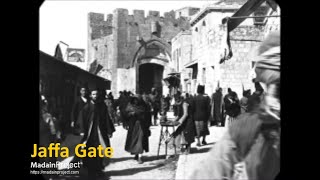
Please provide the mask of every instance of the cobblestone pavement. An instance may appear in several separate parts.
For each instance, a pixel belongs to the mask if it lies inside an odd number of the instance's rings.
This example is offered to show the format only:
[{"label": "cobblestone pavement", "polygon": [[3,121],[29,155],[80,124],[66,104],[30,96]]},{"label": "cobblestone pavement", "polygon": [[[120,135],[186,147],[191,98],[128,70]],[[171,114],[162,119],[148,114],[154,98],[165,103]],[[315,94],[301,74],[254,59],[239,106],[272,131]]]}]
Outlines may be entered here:
[{"label": "cobblestone pavement", "polygon": [[[111,147],[113,148],[114,152],[113,156],[110,160],[108,166],[104,169],[105,173],[99,180],[106,179],[164,179],[173,180],[175,177],[176,166],[178,161],[178,156],[174,156],[174,151],[173,146],[168,146],[168,155],[166,159],[165,154],[165,148],[164,143],[160,149],[160,155],[157,159],[157,153],[160,134],[160,126],[150,126],[151,134],[149,138],[149,152],[143,154],[142,159],[145,162],[142,164],[138,164],[136,160],[134,160],[134,156],[124,150],[127,132],[122,126],[116,126],[116,131],[111,139]],[[79,175],[60,176],[59,178],[54,178],[54,180],[83,180],[87,175],[87,171],[81,167]],[[67,141],[61,144],[77,144],[79,139],[77,140],[73,138],[69,138]],[[75,147],[71,146],[68,148],[71,149]],[[169,131],[172,132],[171,128]],[[177,154],[179,153],[177,150]]]},{"label": "cobblestone pavement", "polygon": [[157,159],[157,154],[160,132],[160,126],[151,126],[151,135],[149,138],[149,153],[144,153],[142,159],[145,162],[142,164],[138,164],[136,160],[133,160],[134,156],[124,150],[125,141],[126,139],[127,131],[120,126],[116,127],[116,131],[111,139],[111,145],[114,149],[114,156],[111,160],[110,164],[106,168],[107,174],[113,179],[174,179],[177,161],[179,157],[174,157],[174,149],[170,146],[168,149],[168,154],[173,156],[167,159],[166,159],[164,155],[165,151],[164,145],[161,146],[159,159]]},{"label": "cobblestone pavement", "polygon": [[[124,150],[125,143],[127,132],[122,126],[116,126],[116,131],[111,139],[111,145],[114,150],[114,156],[110,159],[109,164],[105,169],[105,174],[98,180],[115,179],[164,179],[168,180],[181,179],[185,179],[193,168],[195,160],[201,159],[204,153],[208,152],[214,143],[223,135],[225,128],[223,127],[210,127],[210,135],[206,138],[208,145],[199,147],[196,147],[196,143],[192,144],[191,154],[187,155],[179,155],[180,153],[179,149],[177,149],[177,156],[175,156],[173,146],[169,144],[168,149],[168,155],[166,159],[165,154],[165,149],[164,145],[161,146],[159,160],[157,157],[157,153],[160,134],[160,126],[151,126],[151,135],[149,138],[149,153],[144,153],[142,159],[144,163],[139,165],[136,160],[133,160],[134,156]],[[54,178],[54,180],[81,180],[85,179],[87,173],[85,169],[82,168],[79,175],[60,176],[59,178]],[[67,144],[76,144],[75,140],[69,137]],[[168,130],[172,133],[172,128]]]}]

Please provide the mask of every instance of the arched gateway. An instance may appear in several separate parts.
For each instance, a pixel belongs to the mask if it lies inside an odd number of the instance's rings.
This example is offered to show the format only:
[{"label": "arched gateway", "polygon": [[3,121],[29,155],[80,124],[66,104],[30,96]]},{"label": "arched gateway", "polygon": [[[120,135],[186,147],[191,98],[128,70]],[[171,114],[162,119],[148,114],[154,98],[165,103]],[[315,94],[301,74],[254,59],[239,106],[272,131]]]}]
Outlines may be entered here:
[{"label": "arched gateway", "polygon": [[162,79],[163,81],[164,76],[167,72],[171,72],[170,66],[171,58],[171,45],[165,42],[160,39],[153,39],[146,42],[142,42],[134,57],[132,61],[131,66],[136,68],[136,90],[138,94],[144,92],[149,93],[152,87],[155,87],[161,94],[163,91],[163,84]]}]

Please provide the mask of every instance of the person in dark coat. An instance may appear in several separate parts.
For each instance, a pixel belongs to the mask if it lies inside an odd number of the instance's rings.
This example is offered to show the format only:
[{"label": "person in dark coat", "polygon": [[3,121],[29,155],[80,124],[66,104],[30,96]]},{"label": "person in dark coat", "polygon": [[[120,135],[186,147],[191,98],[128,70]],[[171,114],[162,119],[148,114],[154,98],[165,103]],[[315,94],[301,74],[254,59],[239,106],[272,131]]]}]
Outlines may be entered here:
[{"label": "person in dark coat", "polygon": [[241,112],[240,102],[239,101],[237,93],[231,90],[233,89],[229,88],[228,89],[228,93],[224,98],[224,104],[225,108],[226,120],[225,126],[228,127],[236,118]]},{"label": "person in dark coat", "polygon": [[181,93],[182,99],[182,103],[178,106],[177,107],[178,111],[178,115],[174,121],[177,121],[179,125],[178,126],[176,130],[172,135],[175,139],[175,145],[183,150],[185,150],[184,154],[188,154],[190,153],[191,145],[195,140],[196,132],[195,122],[193,120],[192,115],[192,103],[190,98],[189,96],[188,98],[186,93]]},{"label": "person in dark coat", "polygon": [[158,92],[156,88],[152,88],[151,91],[150,98],[152,103],[152,107],[153,123],[154,126],[158,126],[157,125],[158,114],[161,109],[161,99],[160,101],[161,97],[161,96]]},{"label": "person in dark coat", "polygon": [[81,125],[81,122],[78,122],[78,117],[80,112],[87,103],[88,103],[87,90],[85,87],[81,87],[80,90],[80,96],[76,98],[74,103],[72,107],[71,116],[71,128],[75,129],[73,130],[74,134],[78,134],[83,133],[85,132],[81,132],[82,127],[78,127]]},{"label": "person in dark coat", "polygon": [[[99,100],[98,89],[92,89],[91,94],[91,98],[90,102],[86,104],[79,114],[79,119],[83,124],[84,132],[83,143],[86,143],[86,149],[92,147],[97,148],[100,144],[104,149],[110,146],[110,142],[109,138],[111,138],[113,133],[115,129],[108,114],[108,109],[104,102]],[[98,156],[94,158],[87,157],[83,159],[84,167],[88,168],[88,179],[96,179],[97,175],[101,175],[102,171],[104,168],[104,159]]]},{"label": "person in dark coat", "polygon": [[200,141],[200,137],[203,137],[202,144],[205,145],[207,144],[206,139],[205,141],[206,135],[209,135],[208,123],[210,116],[210,111],[211,109],[210,104],[210,100],[209,96],[205,95],[204,92],[204,86],[199,85],[197,89],[197,91],[198,95],[193,98],[193,104],[192,102],[193,112],[193,118],[195,122],[196,129],[197,135],[197,146],[201,146]]},{"label": "person in dark coat", "polygon": [[128,127],[128,120],[126,110],[126,108],[130,100],[130,98],[125,90],[120,96],[118,100],[117,105],[119,107],[120,115],[120,119],[123,124],[123,127],[127,129]]},{"label": "person in dark coat", "polygon": [[109,95],[106,95],[106,99],[104,101],[108,109],[109,117],[110,117],[112,122],[113,122],[113,126],[114,125],[117,123],[120,127],[120,121],[119,123],[117,116],[116,118],[116,113],[113,106],[114,106],[113,103],[113,102]]},{"label": "person in dark coat", "polygon": [[127,135],[126,139],[125,148],[126,151],[134,155],[135,155],[135,160],[137,160],[139,164],[143,163],[142,159],[141,155],[142,157],[143,152],[149,152],[149,144],[148,139],[151,134],[149,128],[151,124],[151,123],[146,117],[146,106],[141,97],[140,97],[134,96],[136,97],[132,97],[126,109],[126,113],[128,114],[128,124],[129,126]]},{"label": "person in dark coat", "polygon": [[223,101],[222,88],[217,87],[216,92],[212,95],[211,102],[211,112],[212,120],[211,125],[215,124],[219,126],[221,126],[223,117]]},{"label": "person in dark coat", "polygon": [[109,92],[108,95],[108,97],[111,101],[113,105],[114,103],[114,97],[112,93],[113,92]]},{"label": "person in dark coat", "polygon": [[255,91],[252,95],[248,97],[247,107],[247,111],[250,112],[260,107],[259,106],[259,105],[263,98],[263,93],[264,91],[259,82],[256,82],[255,78],[253,81],[254,81],[255,87]]}]

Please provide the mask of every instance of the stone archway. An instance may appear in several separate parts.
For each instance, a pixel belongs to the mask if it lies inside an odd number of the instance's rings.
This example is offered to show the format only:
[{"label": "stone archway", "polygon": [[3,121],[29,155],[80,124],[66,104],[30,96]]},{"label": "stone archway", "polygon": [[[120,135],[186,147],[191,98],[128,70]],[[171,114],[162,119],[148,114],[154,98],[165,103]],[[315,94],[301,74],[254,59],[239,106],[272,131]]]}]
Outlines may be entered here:
[{"label": "stone archway", "polygon": [[164,41],[160,39],[152,39],[146,42],[143,42],[141,46],[139,47],[134,56],[131,63],[131,67],[134,67],[135,65],[139,60],[140,59],[144,59],[140,57],[145,54],[145,52],[144,50],[153,45],[157,46],[165,52],[167,56],[167,60],[171,61],[171,45]]},{"label": "stone archway", "polygon": [[149,93],[153,87],[157,88],[158,92],[162,93],[162,81],[164,77],[164,73],[168,66],[171,60],[171,45],[159,38],[154,38],[146,42],[141,42],[141,45],[138,49],[133,58],[131,63],[131,67],[135,67],[136,73],[136,93],[140,93],[144,92]]}]

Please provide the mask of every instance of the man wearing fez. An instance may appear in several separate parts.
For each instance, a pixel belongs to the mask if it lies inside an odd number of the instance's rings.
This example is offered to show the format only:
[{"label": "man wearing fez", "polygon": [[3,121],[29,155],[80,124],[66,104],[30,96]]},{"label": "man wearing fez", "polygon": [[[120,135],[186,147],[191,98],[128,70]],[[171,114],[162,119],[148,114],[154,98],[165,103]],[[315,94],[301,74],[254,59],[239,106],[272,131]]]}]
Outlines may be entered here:
[{"label": "man wearing fez", "polygon": [[[100,101],[99,93],[97,88],[92,88],[90,95],[90,102],[87,103],[81,111],[79,115],[79,121],[83,123],[84,131],[84,135],[83,142],[86,143],[86,148],[95,147],[95,148],[101,145],[104,149],[110,146],[110,142],[109,138],[111,138],[113,133],[115,129],[108,114],[107,107],[103,101]],[[103,168],[104,170],[103,160],[105,160],[98,156],[94,158],[87,157],[83,159],[84,165],[88,170],[89,179],[96,179],[97,175],[101,175]]]}]

